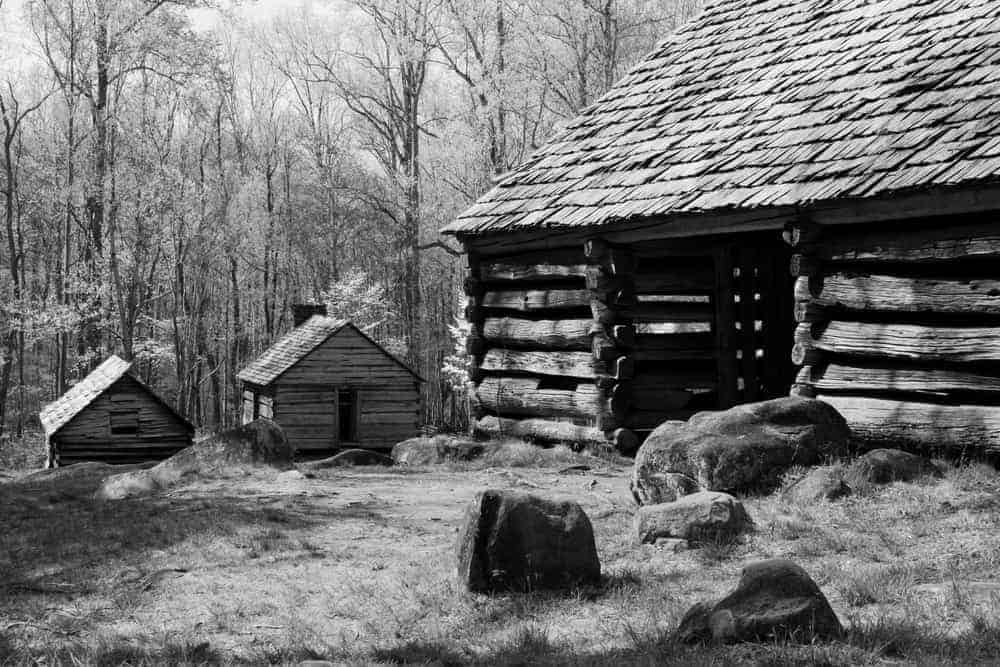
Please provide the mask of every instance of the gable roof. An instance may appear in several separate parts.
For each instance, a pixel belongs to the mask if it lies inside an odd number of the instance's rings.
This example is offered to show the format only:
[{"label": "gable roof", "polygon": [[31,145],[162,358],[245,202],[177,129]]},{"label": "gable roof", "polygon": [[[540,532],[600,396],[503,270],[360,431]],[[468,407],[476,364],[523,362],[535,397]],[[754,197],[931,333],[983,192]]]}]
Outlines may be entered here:
[{"label": "gable roof", "polygon": [[611,89],[443,231],[463,235],[545,228],[570,228],[689,213],[797,205],[826,200],[867,197],[928,187],[989,182],[1000,180],[1000,0],[715,0],[702,14],[668,38]]},{"label": "gable roof", "polygon": [[313,315],[309,319],[280,338],[238,374],[239,380],[263,386],[272,383],[310,353],[344,328],[349,327],[388,357],[392,361],[422,381],[424,380],[404,363],[388,352],[349,321],[336,319],[321,315]]},{"label": "gable roof", "polygon": [[[52,436],[119,380],[128,374],[132,364],[112,354],[84,378],[71,387],[57,400],[43,407],[39,415],[46,437]],[[194,426],[155,392],[138,379],[133,377],[134,382],[143,389],[155,400],[162,405],[193,431]]]}]

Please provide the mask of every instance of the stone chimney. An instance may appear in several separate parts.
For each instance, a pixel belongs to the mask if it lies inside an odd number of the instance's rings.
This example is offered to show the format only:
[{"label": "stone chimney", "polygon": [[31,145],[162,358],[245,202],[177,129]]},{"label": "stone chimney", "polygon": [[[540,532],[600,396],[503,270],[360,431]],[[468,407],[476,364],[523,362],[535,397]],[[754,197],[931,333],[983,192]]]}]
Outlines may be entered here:
[{"label": "stone chimney", "polygon": [[314,315],[321,315],[325,316],[327,313],[327,308],[325,304],[293,304],[292,307],[294,326],[298,327]]}]

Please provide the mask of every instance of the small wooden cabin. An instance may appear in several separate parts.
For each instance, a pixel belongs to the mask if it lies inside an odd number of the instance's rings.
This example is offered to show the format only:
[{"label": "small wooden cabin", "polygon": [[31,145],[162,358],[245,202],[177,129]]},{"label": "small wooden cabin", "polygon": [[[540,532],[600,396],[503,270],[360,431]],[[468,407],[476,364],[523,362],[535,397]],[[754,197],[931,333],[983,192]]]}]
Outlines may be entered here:
[{"label": "small wooden cabin", "polygon": [[413,370],[390,354],[351,323],[316,314],[299,324],[239,373],[243,393],[242,422],[247,423],[260,416],[271,418],[281,425],[290,441],[300,454],[308,456],[326,455],[345,447],[381,449],[390,448],[397,442],[417,434],[420,417],[420,378]]},{"label": "small wooden cabin", "polygon": [[823,398],[841,410],[856,433],[872,443],[1000,450],[1000,0],[871,0],[862,3],[713,0],[697,18],[670,37],[610,90],[443,231],[461,240],[468,258],[470,341],[480,412],[476,428],[558,439],[611,441],[626,451],[663,420],[795,392]]},{"label": "small wooden cabin", "polygon": [[119,464],[162,460],[191,445],[195,427],[144,383],[130,374],[131,363],[112,355],[81,381],[74,385],[58,400],[45,406],[39,414],[46,435],[48,452],[47,467],[55,467],[83,461],[96,461]]}]

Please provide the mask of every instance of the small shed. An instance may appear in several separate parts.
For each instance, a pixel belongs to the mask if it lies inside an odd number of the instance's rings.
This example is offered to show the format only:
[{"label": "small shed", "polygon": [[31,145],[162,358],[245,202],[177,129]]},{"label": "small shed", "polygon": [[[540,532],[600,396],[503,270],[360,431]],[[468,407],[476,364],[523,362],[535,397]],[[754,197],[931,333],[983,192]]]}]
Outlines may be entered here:
[{"label": "small shed", "polygon": [[56,467],[84,461],[96,461],[118,464],[135,463],[165,459],[192,444],[194,426],[144,383],[130,373],[131,363],[112,355],[56,401],[45,406],[39,413],[46,437],[48,452],[47,467]]},{"label": "small shed", "polygon": [[242,424],[260,417],[271,418],[281,425],[290,441],[302,455],[313,456],[328,454],[345,447],[383,449],[416,434],[420,417],[420,378],[414,371],[383,348],[350,322],[317,314],[310,317],[276,342],[238,375],[242,385]]},{"label": "small shed", "polygon": [[663,421],[794,392],[821,397],[842,411],[856,434],[875,444],[1000,450],[1000,4],[999,0],[895,0],[791,2],[711,0],[701,15],[669,37],[604,95],[444,230],[462,241],[468,260],[468,309],[480,431],[610,439],[626,450]]}]

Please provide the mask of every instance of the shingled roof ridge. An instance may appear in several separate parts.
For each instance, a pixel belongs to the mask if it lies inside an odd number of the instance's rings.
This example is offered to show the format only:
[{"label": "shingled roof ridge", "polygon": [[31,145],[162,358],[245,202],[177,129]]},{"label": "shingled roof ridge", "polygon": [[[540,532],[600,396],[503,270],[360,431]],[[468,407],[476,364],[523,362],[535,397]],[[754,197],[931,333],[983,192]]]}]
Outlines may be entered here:
[{"label": "shingled roof ridge", "polygon": [[[1000,0],[818,0],[716,0],[695,19],[664,40],[599,99],[571,121],[443,231],[464,234],[601,225],[611,221],[709,211],[807,205],[814,202],[852,199],[939,186],[996,183],[1000,180],[1000,12]],[[934,134],[948,138],[946,150],[929,153],[927,143]],[[639,178],[628,177],[650,168]]]},{"label": "shingled roof ridge", "polygon": [[106,390],[128,372],[132,364],[112,354],[89,374],[71,387],[61,396],[41,409],[39,415],[46,435],[50,436],[64,426]]}]

